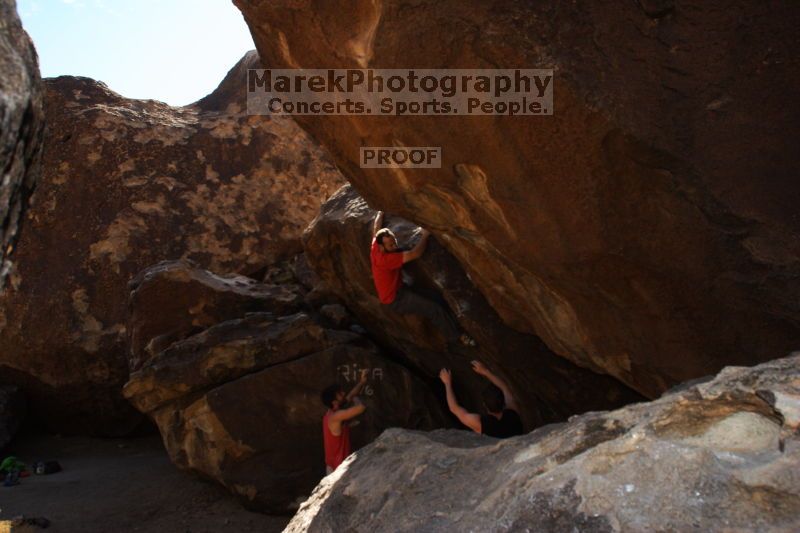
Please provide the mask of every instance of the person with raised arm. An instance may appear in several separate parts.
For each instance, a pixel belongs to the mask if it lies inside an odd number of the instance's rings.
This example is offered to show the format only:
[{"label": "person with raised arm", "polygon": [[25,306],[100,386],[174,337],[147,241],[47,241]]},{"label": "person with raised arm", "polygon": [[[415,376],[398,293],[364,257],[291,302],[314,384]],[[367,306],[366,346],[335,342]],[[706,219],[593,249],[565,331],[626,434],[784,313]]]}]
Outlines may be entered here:
[{"label": "person with raised arm", "polygon": [[421,239],[411,250],[404,251],[399,248],[395,234],[388,228],[382,228],[384,215],[380,210],[373,223],[370,259],[374,283],[380,302],[396,313],[418,315],[428,319],[445,337],[450,346],[459,341],[461,345],[474,347],[476,343],[470,336],[460,331],[456,320],[444,306],[402,282],[402,269],[403,265],[422,256],[426,248],[430,234],[427,230],[421,228]]},{"label": "person with raised arm", "polygon": [[[322,403],[329,408],[323,418],[323,437],[326,467],[326,475],[331,473],[351,454],[350,431],[350,421],[360,415],[366,410],[366,406],[359,400],[358,395],[367,383],[368,369],[362,369],[358,383],[346,395],[342,386],[337,383],[326,388],[321,394]],[[352,401],[353,405],[349,406]]]},{"label": "person with raised arm", "polygon": [[472,361],[472,367],[475,372],[484,377],[490,382],[484,390],[482,396],[484,406],[488,414],[482,415],[469,412],[459,404],[453,391],[451,373],[447,368],[442,368],[439,376],[445,387],[448,408],[460,421],[464,425],[477,433],[497,438],[507,438],[524,433],[516,402],[510,389],[504,380],[492,372],[479,361]]}]

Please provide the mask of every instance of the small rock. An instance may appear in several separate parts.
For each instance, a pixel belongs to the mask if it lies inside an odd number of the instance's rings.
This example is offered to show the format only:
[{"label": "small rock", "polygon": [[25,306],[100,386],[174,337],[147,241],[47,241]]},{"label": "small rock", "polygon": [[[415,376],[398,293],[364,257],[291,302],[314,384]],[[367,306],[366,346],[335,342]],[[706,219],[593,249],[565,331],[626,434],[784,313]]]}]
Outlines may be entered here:
[{"label": "small rock", "polygon": [[346,328],[351,320],[351,317],[343,305],[339,304],[326,304],[321,307],[319,311],[322,316],[329,320],[332,325],[337,328]]}]

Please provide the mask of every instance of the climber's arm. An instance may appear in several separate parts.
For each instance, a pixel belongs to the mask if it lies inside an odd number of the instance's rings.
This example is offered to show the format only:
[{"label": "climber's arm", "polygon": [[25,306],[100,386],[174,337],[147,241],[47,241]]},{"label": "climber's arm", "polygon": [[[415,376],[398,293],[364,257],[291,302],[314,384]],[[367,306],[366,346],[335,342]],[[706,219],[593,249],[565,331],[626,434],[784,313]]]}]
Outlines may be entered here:
[{"label": "climber's arm", "polygon": [[359,381],[347,395],[345,400],[348,402],[352,401],[361,391],[367,383],[368,369],[362,369]]},{"label": "climber's arm", "polygon": [[421,237],[419,241],[410,251],[402,252],[402,259],[404,263],[417,259],[423,255],[425,251],[428,241],[430,234],[427,230],[423,229],[421,231]]},{"label": "climber's arm", "polygon": [[336,411],[330,415],[330,421],[332,422],[339,423],[356,417],[363,413],[366,409],[365,405],[359,402],[358,404],[346,409],[341,409]]},{"label": "climber's arm", "polygon": [[383,225],[384,213],[383,211],[378,211],[375,219],[373,225],[372,237],[373,239],[382,226]]},{"label": "climber's arm", "polygon": [[480,416],[474,413],[470,413],[466,409],[459,405],[452,389],[452,380],[450,371],[443,368],[440,372],[440,378],[445,385],[448,407],[451,412],[457,417],[462,424],[471,429],[477,433],[481,433],[482,430]]},{"label": "climber's arm", "polygon": [[502,391],[504,398],[505,407],[519,412],[519,410],[514,397],[507,383],[501,378],[492,372],[484,365],[479,361],[476,360],[472,362],[473,371],[485,377]]}]

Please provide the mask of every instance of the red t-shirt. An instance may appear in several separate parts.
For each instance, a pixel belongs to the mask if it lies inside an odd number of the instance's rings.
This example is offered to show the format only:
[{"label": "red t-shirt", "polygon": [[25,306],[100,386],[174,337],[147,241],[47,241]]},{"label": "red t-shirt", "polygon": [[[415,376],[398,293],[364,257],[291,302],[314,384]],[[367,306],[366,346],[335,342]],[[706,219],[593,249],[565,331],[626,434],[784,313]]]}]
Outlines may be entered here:
[{"label": "red t-shirt", "polygon": [[332,434],[329,427],[328,420],[333,411],[328,410],[323,419],[323,430],[325,457],[326,465],[335,470],[351,452],[350,437],[350,428],[346,422],[342,423],[341,428],[341,435],[337,436]]},{"label": "red t-shirt", "polygon": [[381,250],[377,241],[373,239],[370,252],[372,271],[373,277],[378,296],[382,304],[389,304],[393,302],[402,281],[401,270],[403,263],[402,253],[398,252],[386,253]]}]

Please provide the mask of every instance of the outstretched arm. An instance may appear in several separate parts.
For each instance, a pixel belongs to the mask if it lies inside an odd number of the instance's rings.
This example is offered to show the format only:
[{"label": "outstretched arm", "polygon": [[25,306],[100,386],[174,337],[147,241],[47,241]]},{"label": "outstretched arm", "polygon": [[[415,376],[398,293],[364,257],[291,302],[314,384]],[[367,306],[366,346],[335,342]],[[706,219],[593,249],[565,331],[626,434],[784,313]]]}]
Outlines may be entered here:
[{"label": "outstretched arm", "polygon": [[362,369],[359,381],[347,395],[345,400],[348,402],[352,401],[354,397],[358,395],[367,383],[367,379],[368,369]]},{"label": "outstretched arm", "polygon": [[450,411],[458,418],[460,422],[474,431],[480,434],[482,429],[479,415],[469,412],[458,404],[454,393],[452,389],[452,380],[450,371],[443,368],[440,372],[440,380],[445,384],[448,407]]},{"label": "outstretched arm", "polygon": [[372,236],[374,240],[376,234],[381,228],[383,224],[384,215],[384,211],[378,211],[375,219],[373,225]]},{"label": "outstretched arm", "polygon": [[358,401],[357,400],[357,404],[352,407],[345,409],[341,409],[334,412],[331,416],[329,423],[338,423],[354,418],[362,413],[366,410],[366,406]]},{"label": "outstretched arm", "polygon": [[422,256],[426,248],[430,234],[427,230],[423,229],[421,231],[421,237],[418,243],[409,251],[403,252],[402,258],[404,263],[415,260]]},{"label": "outstretched arm", "polygon": [[474,360],[472,363],[473,370],[477,373],[485,377],[502,391],[504,398],[506,408],[514,410],[518,412],[518,408],[510,389],[505,381],[501,378],[493,373],[484,365],[480,361]]},{"label": "outstretched arm", "polygon": [[356,417],[362,414],[367,409],[357,396],[367,383],[367,377],[368,369],[362,369],[359,381],[346,396],[345,402],[353,402],[355,405],[345,409],[340,409],[334,412],[331,416],[330,423],[337,424]]}]

